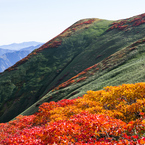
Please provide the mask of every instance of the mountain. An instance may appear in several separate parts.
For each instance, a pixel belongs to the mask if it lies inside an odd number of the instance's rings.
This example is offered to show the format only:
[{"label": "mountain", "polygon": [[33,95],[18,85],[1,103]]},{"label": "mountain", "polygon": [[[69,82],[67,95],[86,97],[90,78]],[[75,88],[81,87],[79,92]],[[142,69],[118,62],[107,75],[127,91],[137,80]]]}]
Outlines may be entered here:
[{"label": "mountain", "polygon": [[4,54],[9,52],[13,52],[15,50],[12,50],[0,48],[0,56]]},{"label": "mountain", "polygon": [[7,45],[1,45],[0,48],[12,50],[20,50],[20,49],[32,46],[35,46],[43,43],[39,42],[31,41],[29,42],[15,43],[14,43]]},{"label": "mountain", "polygon": [[131,18],[115,21],[110,21],[96,18],[79,20],[60,34],[43,45],[39,48],[35,50],[26,57],[16,63],[0,74],[0,109],[0,121],[5,122],[10,120],[19,114],[28,115],[35,113],[40,105],[44,102],[56,101],[67,98],[68,99],[72,99],[85,94],[87,90],[99,90],[108,85],[120,85],[124,83],[129,83],[144,82],[145,80],[144,72],[145,60],[144,53],[145,55],[145,13]]},{"label": "mountain", "polygon": [[18,51],[14,50],[16,51],[9,50],[11,51],[3,51],[5,52],[4,54],[0,56],[0,72],[2,72],[9,67],[13,65],[18,61],[25,57],[31,52],[35,49],[40,47],[42,44],[39,44],[39,45],[27,47],[25,48],[23,48]]}]

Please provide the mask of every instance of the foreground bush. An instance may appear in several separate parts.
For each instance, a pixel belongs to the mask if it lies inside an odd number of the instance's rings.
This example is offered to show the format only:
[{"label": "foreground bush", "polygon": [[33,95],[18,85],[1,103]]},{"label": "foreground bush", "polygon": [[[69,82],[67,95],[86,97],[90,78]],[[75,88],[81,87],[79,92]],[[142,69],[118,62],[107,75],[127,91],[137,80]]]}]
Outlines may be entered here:
[{"label": "foreground bush", "polygon": [[43,103],[39,108],[38,113],[28,116],[20,116],[15,120],[5,123],[0,123],[0,144],[11,144],[15,145],[20,144],[31,145],[62,144],[92,144],[119,144],[117,145],[126,144],[145,144],[145,87],[145,83],[138,83],[134,84],[124,84],[120,86],[115,86],[105,87],[104,90],[96,91],[89,91],[82,97],[76,99],[70,100],[65,99],[57,102]]}]

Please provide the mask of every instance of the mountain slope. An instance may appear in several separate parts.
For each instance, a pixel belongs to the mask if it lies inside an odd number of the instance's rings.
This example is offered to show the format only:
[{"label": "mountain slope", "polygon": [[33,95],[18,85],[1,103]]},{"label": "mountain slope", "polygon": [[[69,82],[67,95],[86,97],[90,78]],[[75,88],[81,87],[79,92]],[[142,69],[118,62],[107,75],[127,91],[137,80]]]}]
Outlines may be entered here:
[{"label": "mountain slope", "polygon": [[27,47],[28,48],[24,48],[18,51],[16,51],[5,53],[4,54],[0,56],[0,72],[2,72],[9,67],[13,65],[18,61],[25,57],[35,49],[39,48],[42,44],[39,44],[39,45]]},{"label": "mountain slope", "polygon": [[15,50],[12,50],[0,48],[0,56],[6,53],[13,52]]},{"label": "mountain slope", "polygon": [[[115,85],[130,82],[144,81],[144,75],[139,76],[144,70],[144,61],[143,57],[144,53],[144,39],[145,35],[144,32],[145,28],[144,19],[145,15],[141,15],[129,19],[116,21],[117,22],[97,19],[87,19],[79,21],[51,40],[38,49],[34,51],[25,58],[18,62],[13,66],[7,69],[0,77],[1,81],[0,80],[1,108],[1,114],[0,121],[3,122],[11,119],[26,109],[26,111],[22,113],[26,115],[34,113],[42,102],[47,101],[57,101],[63,98],[74,98],[82,95],[89,89],[97,90],[107,85]],[[129,78],[130,70],[132,70],[132,79]],[[127,76],[124,75],[126,71]],[[76,75],[81,72],[82,74]]]},{"label": "mountain slope", "polygon": [[61,84],[48,93],[42,98],[22,113],[22,115],[29,115],[34,113],[39,110],[38,109],[40,103],[41,104],[45,102],[56,101],[57,101],[63,98],[64,99],[73,99],[86,93],[87,90],[99,90],[106,86],[113,85],[120,85],[126,82],[127,83],[132,83],[145,81],[145,77],[144,73],[145,69],[145,57],[144,59],[145,51],[145,38],[144,38],[141,43],[137,44],[135,48],[132,45],[136,44],[137,42],[127,47],[126,47],[100,62],[86,69],[78,74],[67,81]]}]

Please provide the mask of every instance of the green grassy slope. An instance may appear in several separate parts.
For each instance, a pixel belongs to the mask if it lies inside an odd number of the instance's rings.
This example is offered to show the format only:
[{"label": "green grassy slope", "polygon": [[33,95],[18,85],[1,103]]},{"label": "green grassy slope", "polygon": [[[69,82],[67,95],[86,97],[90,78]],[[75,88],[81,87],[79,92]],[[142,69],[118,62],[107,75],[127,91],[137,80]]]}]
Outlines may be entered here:
[{"label": "green grassy slope", "polygon": [[[144,58],[145,52],[145,37],[141,43],[136,45],[136,47],[129,46],[124,48],[110,56],[111,57],[107,58],[100,62],[85,70],[78,75],[74,76],[71,80],[73,80],[73,83],[69,83],[69,85],[65,87],[61,87],[63,86],[62,84],[57,87],[53,90],[48,93],[42,98],[22,113],[22,115],[29,115],[34,113],[39,110],[38,109],[39,105],[43,103],[43,102],[56,101],[63,98],[64,99],[71,99],[76,98],[79,96],[81,96],[86,93],[87,90],[99,90],[106,86],[115,85],[120,85],[124,83],[129,83],[144,82],[145,80],[145,73],[144,75],[145,69],[145,56]],[[81,78],[86,78],[81,80],[83,81],[77,81],[82,79]],[[63,83],[64,84],[68,82],[70,81]]]},{"label": "green grassy slope", "polygon": [[[145,38],[142,34],[142,33],[144,29],[143,25],[140,27],[135,28],[138,29],[142,30],[140,35],[136,34],[138,35],[131,37],[132,32],[125,32],[124,36],[120,42],[121,44],[123,40],[125,44],[125,39],[125,38],[129,40],[134,40],[137,38],[142,37],[144,38],[140,39],[131,43],[130,42],[126,42],[129,45],[125,45],[125,47],[119,50],[119,46],[117,50],[117,52],[104,59],[95,65],[87,69],[80,73],[81,74],[73,77],[73,78],[57,87],[52,91],[51,91],[47,94],[41,99],[29,108],[22,113],[24,115],[32,114],[38,110],[39,104],[42,104],[43,102],[56,101],[63,98],[67,98],[71,99],[76,97],[81,96],[86,93],[87,90],[97,90],[101,89],[106,86],[111,85],[120,85],[124,83],[132,83],[141,82],[145,81],[145,74],[144,76],[145,68],[145,57],[144,59],[145,51]],[[119,32],[117,33],[123,34],[124,32]],[[113,32],[118,30],[112,30],[112,34]],[[108,33],[107,33],[102,36],[107,35],[108,35]],[[133,29],[134,32],[138,31]],[[73,83],[69,83],[72,81],[73,79]],[[97,58],[98,60],[101,56]],[[77,81],[81,80],[82,77],[82,81]],[[113,47],[113,44],[112,46],[109,47]],[[106,48],[105,51],[107,50]]]},{"label": "green grassy slope", "polygon": [[[144,81],[143,71],[144,59],[143,61],[144,45],[144,41],[140,43],[136,43],[135,42],[145,37],[144,31],[145,27],[144,23],[137,26],[133,24],[141,20],[134,19],[137,18],[144,19],[144,16],[137,16],[137,17],[124,20],[112,24],[112,21],[93,19],[82,20],[69,27],[68,29],[33,52],[24,59],[19,62],[0,75],[0,101],[1,105],[0,120],[2,122],[10,120],[26,109],[27,109],[23,114],[27,115],[35,112],[40,104],[45,101],[56,101],[65,98],[72,98],[80,96],[90,89],[96,90],[108,85],[116,85],[124,83],[130,83],[140,81]],[[77,76],[71,80],[69,79],[84,70],[86,73]],[[96,65],[90,69],[85,70],[85,69],[95,64]],[[136,44],[136,48],[133,47],[132,43]],[[59,86],[62,82],[63,84]]]}]

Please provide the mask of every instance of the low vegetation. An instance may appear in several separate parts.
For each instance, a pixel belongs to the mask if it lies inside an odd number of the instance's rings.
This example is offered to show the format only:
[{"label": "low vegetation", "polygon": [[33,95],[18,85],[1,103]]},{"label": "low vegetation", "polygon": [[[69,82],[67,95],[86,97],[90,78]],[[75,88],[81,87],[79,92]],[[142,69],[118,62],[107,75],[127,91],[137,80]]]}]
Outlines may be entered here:
[{"label": "low vegetation", "polygon": [[115,144],[119,145],[126,144],[138,144],[142,145],[145,144],[145,83],[137,83],[135,84],[125,84],[118,86],[106,86],[103,90],[95,91],[89,91],[81,97],[72,100],[64,99],[60,101],[56,102],[53,101],[49,103],[46,102],[40,105],[38,112],[32,115],[28,116],[18,116],[16,120],[11,121],[7,123],[0,123],[0,144],[6,145],[11,144],[17,145],[18,144],[40,145],[53,144],[74,144],[79,145],[86,144],[90,145],[95,144],[104,144],[109,145]]}]

